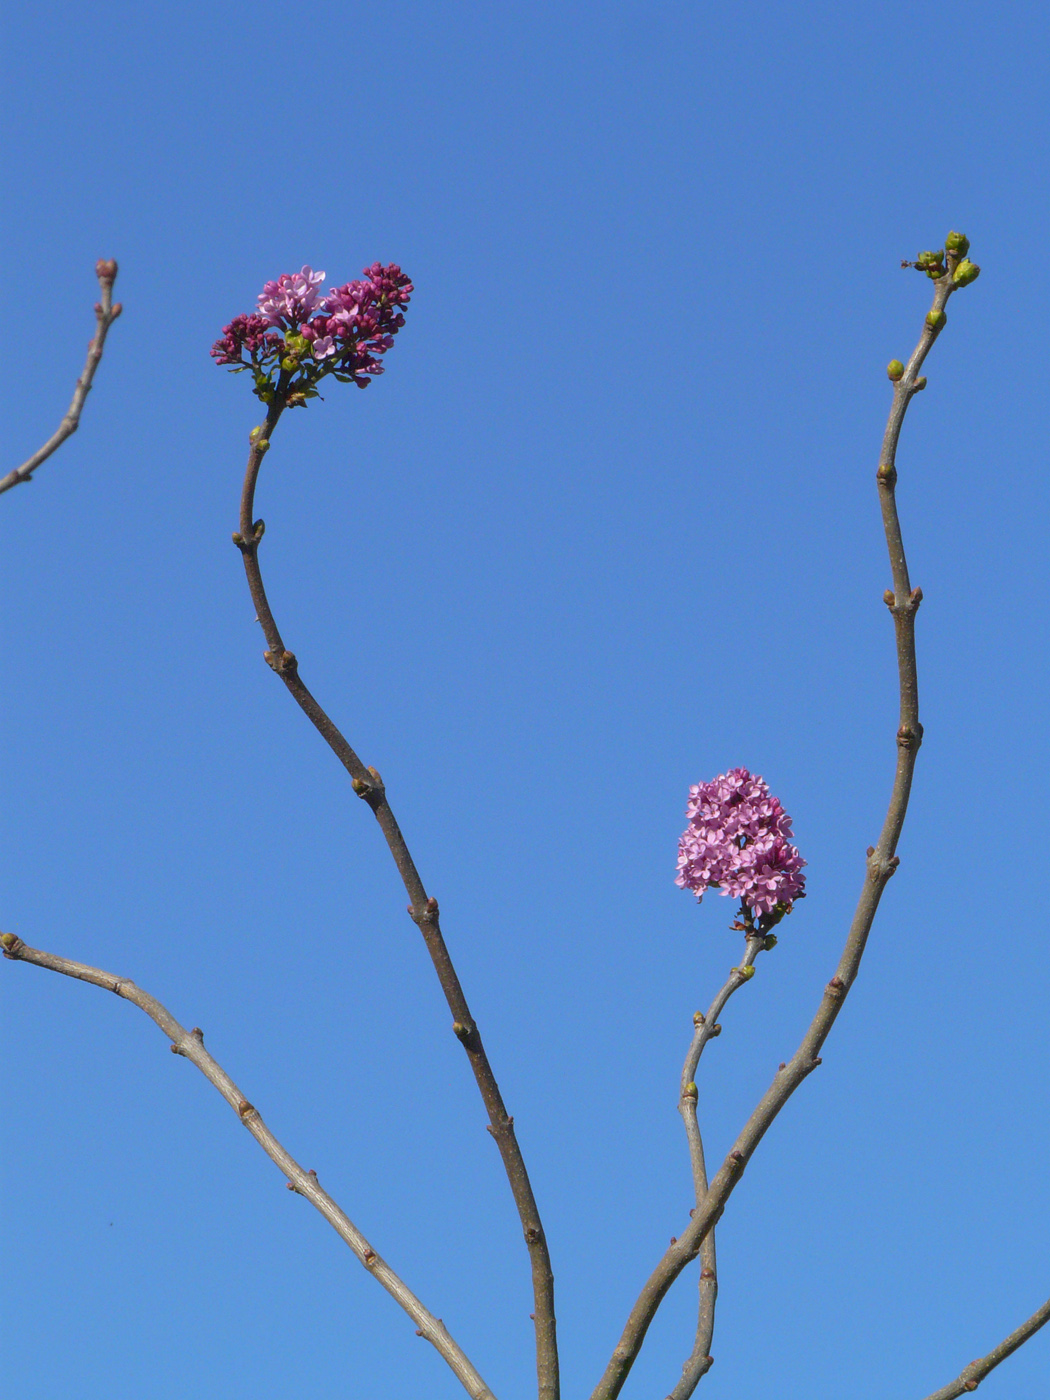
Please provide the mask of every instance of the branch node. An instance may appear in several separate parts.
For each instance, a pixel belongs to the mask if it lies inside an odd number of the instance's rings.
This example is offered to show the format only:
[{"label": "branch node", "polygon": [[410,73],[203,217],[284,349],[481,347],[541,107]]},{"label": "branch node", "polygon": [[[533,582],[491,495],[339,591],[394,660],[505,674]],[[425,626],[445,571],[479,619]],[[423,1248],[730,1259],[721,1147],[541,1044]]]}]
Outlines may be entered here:
[{"label": "branch node", "polygon": [[914,725],[907,723],[901,725],[897,732],[897,744],[904,749],[918,749],[922,739],[922,726],[916,722]]}]

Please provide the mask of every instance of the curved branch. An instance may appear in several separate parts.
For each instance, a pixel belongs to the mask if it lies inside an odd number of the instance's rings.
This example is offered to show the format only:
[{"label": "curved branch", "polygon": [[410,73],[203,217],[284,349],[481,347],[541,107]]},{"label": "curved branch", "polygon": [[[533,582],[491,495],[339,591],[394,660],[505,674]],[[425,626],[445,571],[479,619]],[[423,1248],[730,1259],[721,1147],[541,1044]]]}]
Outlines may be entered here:
[{"label": "curved branch", "polygon": [[12,934],[0,935],[5,957],[39,966],[111,991],[141,1008],[170,1039],[172,1051],[191,1060],[236,1112],[240,1120],[288,1180],[289,1188],[308,1199],[332,1226],[362,1264],[415,1322],[418,1334],[433,1344],[474,1400],[494,1400],[493,1394],[440,1319],[434,1317],[381,1257],[330,1196],[320,1187],[315,1172],[304,1170],[272,1135],[258,1112],[203,1046],[203,1034],[198,1027],[187,1032],[161,1003],[127,979],[29,946]]},{"label": "curved branch", "polygon": [[559,1400],[559,1374],[552,1265],[538,1209],[514,1128],[441,932],[437,900],[428,895],[391,808],[379,772],[364,763],[302,681],[295,656],[285,646],[268,601],[259,565],[258,550],[264,531],[263,521],[253,521],[255,490],[262,461],[284,408],[280,384],[264,424],[253,431],[240,508],[240,529],[232,538],[241,551],[251,596],[269,648],[264,657],[351,776],[353,789],[369,806],[379,824],[410,899],[409,914],[419,927],[453,1018],[452,1031],[464,1047],[489,1117],[489,1129],[500,1151],[530,1257],[534,1299],[538,1387],[540,1400]]},{"label": "curved branch", "polygon": [[0,494],[32,478],[32,473],[70,436],[77,430],[82,410],[91,387],[95,371],[101,359],[108,330],[122,310],[121,303],[112,303],[112,291],[117,271],[117,263],[113,260],[99,260],[95,267],[103,299],[95,305],[96,332],[89,344],[85,367],[77,381],[71,403],[57,430],[47,442],[19,467],[0,479]]},{"label": "curved branch", "polygon": [[976,1390],[980,1382],[997,1366],[1026,1342],[1050,1320],[1050,1300],[1047,1300],[1034,1314],[987,1355],[972,1362],[963,1370],[958,1378],[927,1396],[925,1400],[954,1400],[958,1397]]},{"label": "curved branch", "polygon": [[[705,1155],[697,1117],[698,1092],[695,1077],[700,1058],[707,1043],[720,1034],[721,1027],[717,1019],[730,996],[751,979],[753,965],[759,953],[771,945],[767,936],[747,937],[745,955],[740,966],[731,969],[730,976],[711,1004],[706,1015],[698,1011],[694,1017],[694,1033],[681,1074],[679,1108],[686,1129],[697,1208],[701,1205],[708,1189]],[[713,1364],[710,1348],[713,1336],[718,1285],[715,1232],[712,1226],[701,1241],[698,1319],[693,1348],[682,1369],[682,1376],[667,1400],[689,1400],[700,1380]]]},{"label": "curved branch", "polygon": [[815,1016],[792,1059],[781,1067],[740,1133],[683,1234],[669,1246],[641,1292],[591,1400],[616,1400],[639,1352],[655,1314],[677,1276],[699,1254],[703,1240],[716,1223],[762,1137],[798,1087],[820,1063],[819,1053],[858,973],[866,942],[883,892],[899,862],[896,851],[907,808],[915,762],[922,735],[919,717],[913,620],[923,594],[910,586],[894,493],[897,476],[895,458],[901,424],[912,396],[926,385],[917,373],[944,323],[943,309],[955,286],[952,280],[956,259],[949,254],[947,273],[936,282],[933,304],[915,351],[895,385],[877,477],[894,588],[884,596],[895,623],[900,702],[896,768],[887,812],[877,845],[868,848],[865,880],[837,968],[827,986]]}]

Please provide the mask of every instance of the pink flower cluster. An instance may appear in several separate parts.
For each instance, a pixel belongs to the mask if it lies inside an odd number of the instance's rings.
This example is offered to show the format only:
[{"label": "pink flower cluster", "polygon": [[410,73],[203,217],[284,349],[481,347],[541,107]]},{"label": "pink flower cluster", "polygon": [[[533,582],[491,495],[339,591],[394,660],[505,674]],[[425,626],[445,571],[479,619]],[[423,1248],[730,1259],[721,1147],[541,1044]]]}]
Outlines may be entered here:
[{"label": "pink flower cluster", "polygon": [[800,873],[805,863],[789,840],[793,825],[778,799],[772,796],[765,781],[744,768],[736,768],[708,783],[691,786],[686,812],[689,823],[679,842],[677,885],[695,892],[699,900],[710,887],[742,901],[742,910],[767,917],[788,912],[794,900],[804,896],[805,876]]},{"label": "pink flower cluster", "polygon": [[255,313],[234,317],[210,352],[219,364],[255,369],[258,385],[274,389],[270,372],[278,361],[286,374],[294,374],[304,360],[306,385],[299,381],[287,387],[295,389],[311,386],[327,372],[365,387],[372,376],[384,372],[379,359],[392,346],[394,337],[405,323],[403,309],[408,303],[414,286],[396,263],[384,266],[377,262],[365,269],[361,280],[352,281],[322,297],[319,289],[326,275],[305,265],[299,273],[285,274],[265,284]]}]

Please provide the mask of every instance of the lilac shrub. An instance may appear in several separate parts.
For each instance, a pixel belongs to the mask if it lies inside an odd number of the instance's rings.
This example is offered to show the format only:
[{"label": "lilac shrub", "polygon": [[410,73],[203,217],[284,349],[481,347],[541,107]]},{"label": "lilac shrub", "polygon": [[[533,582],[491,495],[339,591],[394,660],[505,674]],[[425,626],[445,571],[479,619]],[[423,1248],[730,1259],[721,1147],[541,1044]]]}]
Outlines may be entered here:
[{"label": "lilac shrub", "polygon": [[325,375],[363,387],[384,370],[379,358],[391,348],[394,337],[406,321],[403,312],[414,286],[397,264],[383,265],[377,262],[364,270],[362,280],[351,281],[321,297],[320,288],[326,275],[305,265],[299,273],[285,274],[265,284],[257,299],[258,311],[233,318],[211,349],[212,358],[236,372],[252,371],[256,395],[267,404],[278,398],[288,407],[302,406],[317,395],[316,385]]},{"label": "lilac shrub", "polygon": [[795,900],[805,896],[805,876],[800,872],[806,863],[789,840],[792,834],[792,821],[762,778],[737,767],[707,783],[691,786],[686,812],[689,823],[679,842],[677,885],[695,892],[699,901],[708,888],[741,900],[740,921],[733,926],[755,936],[764,935],[790,911]]}]

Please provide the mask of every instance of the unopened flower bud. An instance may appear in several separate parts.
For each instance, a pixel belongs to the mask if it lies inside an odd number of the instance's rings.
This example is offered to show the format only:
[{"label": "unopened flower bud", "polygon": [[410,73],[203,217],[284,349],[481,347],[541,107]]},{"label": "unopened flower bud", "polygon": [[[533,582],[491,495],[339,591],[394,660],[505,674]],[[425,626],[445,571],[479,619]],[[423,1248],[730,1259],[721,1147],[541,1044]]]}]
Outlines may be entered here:
[{"label": "unopened flower bud", "polygon": [[291,356],[281,359],[281,369],[289,373],[293,373],[299,367],[299,363],[298,359]]},{"label": "unopened flower bud", "polygon": [[887,375],[891,381],[896,382],[902,378],[904,373],[904,364],[899,360],[895,359],[890,361],[887,367]]},{"label": "unopened flower bud", "polygon": [[968,259],[964,259],[957,267],[953,274],[953,281],[956,286],[965,286],[973,282],[980,275],[980,267],[972,263]]},{"label": "unopened flower bud", "polygon": [[110,260],[100,259],[96,264],[96,275],[101,283],[112,286],[118,271],[118,265],[116,261],[111,259]]},{"label": "unopened flower bud", "polygon": [[953,231],[946,236],[945,247],[947,251],[956,254],[961,258],[965,258],[970,246],[970,240],[963,234]]}]

